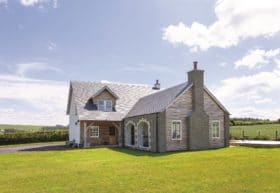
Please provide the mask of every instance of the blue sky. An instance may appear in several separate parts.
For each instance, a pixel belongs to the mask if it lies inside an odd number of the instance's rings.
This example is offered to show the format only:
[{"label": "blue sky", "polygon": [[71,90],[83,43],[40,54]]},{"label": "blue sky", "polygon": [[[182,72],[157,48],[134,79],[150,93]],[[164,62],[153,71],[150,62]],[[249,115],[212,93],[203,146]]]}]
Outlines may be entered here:
[{"label": "blue sky", "polygon": [[280,20],[280,4],[277,0],[257,1],[249,0],[245,2],[233,0],[220,1],[196,0],[152,0],[134,1],[124,0],[96,1],[86,0],[82,1],[66,0],[0,0],[0,123],[41,124],[67,124],[67,117],[65,113],[69,80],[108,81],[145,84],[152,84],[157,77],[164,87],[168,87],[186,80],[186,72],[192,68],[192,61],[198,60],[200,68],[205,69],[205,83],[229,110],[234,117],[244,117],[248,116],[275,119],[280,117],[280,49]]}]

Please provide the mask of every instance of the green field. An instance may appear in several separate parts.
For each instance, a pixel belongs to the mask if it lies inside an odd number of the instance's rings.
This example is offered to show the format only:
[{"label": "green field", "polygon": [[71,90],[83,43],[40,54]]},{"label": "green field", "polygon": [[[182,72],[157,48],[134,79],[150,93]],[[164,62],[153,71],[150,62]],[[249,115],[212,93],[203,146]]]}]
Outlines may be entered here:
[{"label": "green field", "polygon": [[36,131],[40,130],[43,126],[26,125],[14,125],[0,124],[0,130],[3,129],[16,129],[26,131]]},{"label": "green field", "polygon": [[278,133],[278,137],[280,140],[280,124],[267,124],[263,125],[259,125],[241,126],[231,126],[230,129],[230,133],[232,137],[237,138],[242,138],[243,132],[244,129],[244,134],[250,138],[248,139],[253,139],[260,135],[260,137],[266,139],[275,140],[275,133],[277,129]]},{"label": "green field", "polygon": [[61,151],[4,154],[0,155],[0,187],[1,193],[29,193],[31,192],[42,193],[78,192],[82,193],[95,192],[99,193],[134,192],[162,192],[169,193],[180,192],[209,193],[213,192],[218,193],[259,193],[264,192],[275,193],[279,193],[280,189],[279,180],[280,182],[280,148],[269,149],[237,147],[223,149],[191,152],[181,152],[160,154],[124,149],[110,149],[104,148]]}]

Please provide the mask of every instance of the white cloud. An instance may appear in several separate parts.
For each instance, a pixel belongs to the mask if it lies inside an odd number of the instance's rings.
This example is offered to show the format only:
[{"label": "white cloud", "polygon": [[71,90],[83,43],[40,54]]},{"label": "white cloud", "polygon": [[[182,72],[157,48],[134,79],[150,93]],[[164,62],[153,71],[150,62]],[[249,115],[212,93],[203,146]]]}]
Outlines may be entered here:
[{"label": "white cloud", "polygon": [[13,68],[16,68],[15,73],[20,76],[24,77],[26,76],[28,72],[35,71],[50,71],[60,73],[62,72],[61,69],[57,68],[45,63],[35,62],[32,62],[28,63],[21,63],[14,66]]},{"label": "white cloud", "polygon": [[52,4],[53,9],[54,8],[58,8],[58,0],[19,0],[20,4],[27,7],[34,6],[38,6],[42,8],[43,5],[46,4]]},{"label": "white cloud", "polygon": [[18,76],[8,75],[0,75],[0,101],[7,99],[11,100],[18,101],[26,106],[24,110],[12,108],[1,108],[0,113],[0,123],[10,123],[33,124],[48,125],[63,124],[67,124],[66,109],[68,86],[67,82],[62,82],[46,80],[40,80],[23,78]]},{"label": "white cloud", "polygon": [[8,0],[0,0],[0,8],[3,7],[7,8],[8,4]]},{"label": "white cloud", "polygon": [[261,67],[262,65],[274,62],[279,58],[280,58],[280,49],[278,49],[270,50],[266,51],[262,49],[257,49],[253,50],[250,50],[247,54],[246,56],[245,56],[241,59],[235,62],[235,68],[241,67],[242,66],[247,67],[250,69]]},{"label": "white cloud", "polygon": [[278,68],[276,67],[273,71],[269,72],[260,72],[253,75],[244,76],[238,77],[234,77],[223,80],[220,84],[212,88],[216,96],[227,106],[233,117],[254,117],[276,119],[280,117],[280,108],[279,110],[280,102],[279,100],[280,96],[280,74],[277,72]]},{"label": "white cloud", "polygon": [[162,38],[174,44],[184,44],[190,47],[194,51],[198,49],[205,50],[211,47],[216,47],[227,48],[238,44],[242,39],[254,38],[262,36],[269,37],[274,35],[280,31],[280,11],[280,1],[274,0],[248,0],[244,1],[236,0],[218,0],[215,5],[215,12],[217,19],[215,22],[207,26],[197,22],[193,22],[190,26],[188,26],[181,22],[176,25],[170,25],[164,29],[163,37]]},{"label": "white cloud", "polygon": [[52,50],[56,49],[57,46],[56,43],[55,43],[51,41],[49,41],[47,45],[48,49],[48,50],[52,51]]},{"label": "white cloud", "polygon": [[[66,108],[68,93],[68,83],[66,82],[33,79],[27,77],[28,72],[33,71],[43,71],[60,72],[61,70],[52,66],[42,63],[32,62],[34,63],[22,63],[14,66],[14,74],[0,74],[0,105],[2,100],[2,106],[0,106],[0,123],[19,124],[35,124],[44,125],[67,124]],[[14,105],[7,104],[7,100],[13,101]]]}]

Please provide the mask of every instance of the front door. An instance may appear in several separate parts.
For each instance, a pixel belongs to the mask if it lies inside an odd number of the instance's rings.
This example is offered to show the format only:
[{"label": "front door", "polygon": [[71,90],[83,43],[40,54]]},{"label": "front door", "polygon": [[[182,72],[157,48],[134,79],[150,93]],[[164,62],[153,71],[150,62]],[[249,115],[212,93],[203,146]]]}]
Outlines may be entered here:
[{"label": "front door", "polygon": [[116,135],[117,131],[115,127],[109,127],[109,145],[116,145],[117,143],[117,133]]}]

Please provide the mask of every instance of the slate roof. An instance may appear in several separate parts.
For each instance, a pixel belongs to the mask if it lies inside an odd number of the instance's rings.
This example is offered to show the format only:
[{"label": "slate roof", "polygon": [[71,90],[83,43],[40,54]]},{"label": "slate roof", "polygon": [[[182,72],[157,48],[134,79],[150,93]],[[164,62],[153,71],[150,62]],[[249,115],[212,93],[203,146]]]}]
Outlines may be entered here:
[{"label": "slate roof", "polygon": [[140,98],[139,100],[129,112],[126,117],[130,117],[147,114],[155,113],[164,111],[169,104],[179,95],[184,91],[192,87],[192,86],[193,85],[186,82],[181,84],[180,84],[166,89],[147,96]]},{"label": "slate roof", "polygon": [[[78,115],[80,120],[98,120],[121,121],[140,98],[153,93],[156,92],[151,86],[143,85],[115,83],[107,82],[93,82],[75,81],[71,81],[70,86],[69,98],[68,101],[67,114],[69,114],[71,97],[72,97],[76,105]],[[92,110],[92,107],[89,102],[89,99],[101,90],[105,86],[114,92],[118,97],[115,108],[116,112],[104,112],[96,111]]]}]

